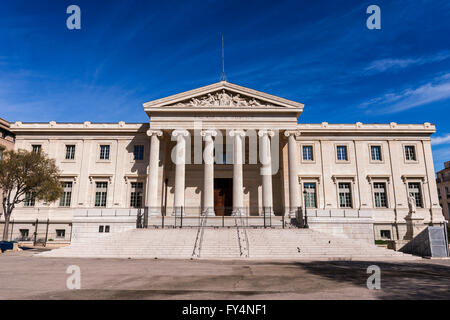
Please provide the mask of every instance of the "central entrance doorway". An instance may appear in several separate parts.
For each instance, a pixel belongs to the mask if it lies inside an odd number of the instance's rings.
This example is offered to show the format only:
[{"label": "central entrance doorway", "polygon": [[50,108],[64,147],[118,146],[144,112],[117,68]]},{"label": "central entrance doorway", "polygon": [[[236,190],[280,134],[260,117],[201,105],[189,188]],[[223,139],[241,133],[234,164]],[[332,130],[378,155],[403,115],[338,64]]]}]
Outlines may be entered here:
[{"label": "central entrance doorway", "polygon": [[233,182],[231,178],[214,178],[214,208],[216,216],[231,216],[232,212],[233,199]]}]

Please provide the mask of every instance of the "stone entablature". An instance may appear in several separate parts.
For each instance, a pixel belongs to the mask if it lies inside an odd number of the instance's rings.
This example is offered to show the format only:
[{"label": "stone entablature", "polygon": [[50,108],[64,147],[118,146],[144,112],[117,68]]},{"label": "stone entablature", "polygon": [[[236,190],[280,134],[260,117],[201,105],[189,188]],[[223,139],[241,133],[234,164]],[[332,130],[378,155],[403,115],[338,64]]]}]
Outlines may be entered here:
[{"label": "stone entablature", "polygon": [[13,149],[14,145],[15,136],[14,135],[11,131],[11,126],[9,122],[1,118],[0,119],[0,149],[10,150]]},{"label": "stone entablature", "polygon": [[398,124],[393,122],[389,124],[366,124],[359,122],[352,124],[332,124],[325,122],[318,124],[298,124],[297,128],[303,133],[333,133],[344,134],[353,133],[357,134],[368,133],[375,133],[391,135],[395,133],[421,135],[426,135],[428,136],[436,132],[436,126],[427,122],[423,124]]},{"label": "stone entablature", "polygon": [[51,132],[94,133],[92,132],[105,133],[128,132],[135,133],[141,131],[146,131],[148,128],[148,123],[127,123],[122,121],[118,123],[94,123],[87,121],[83,123],[58,123],[54,121],[46,123],[29,123],[17,121],[17,122],[11,124],[11,129],[18,133],[33,132]]}]

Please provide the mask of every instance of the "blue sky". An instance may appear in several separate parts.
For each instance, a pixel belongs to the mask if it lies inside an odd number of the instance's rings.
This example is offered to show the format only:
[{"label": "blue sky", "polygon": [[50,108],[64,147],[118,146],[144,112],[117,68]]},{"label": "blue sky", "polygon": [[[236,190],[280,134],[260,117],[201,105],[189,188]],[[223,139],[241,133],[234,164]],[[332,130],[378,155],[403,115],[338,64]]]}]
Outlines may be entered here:
[{"label": "blue sky", "polygon": [[[359,121],[367,123],[415,123],[432,122],[439,128],[432,140],[436,169],[442,169],[444,161],[450,160],[450,1],[269,1],[158,1],[26,0],[3,0],[0,5],[0,117],[13,121],[47,122],[53,120],[61,122],[80,122],[88,120],[98,122],[146,122],[147,118],[141,103],[219,81],[221,73],[221,32],[225,35],[226,71],[228,81],[304,103],[306,107],[299,121],[306,123],[353,123]],[[66,29],[66,8],[73,3],[81,7],[83,29],[75,31]],[[382,30],[366,29],[366,7],[375,3],[381,8]]]}]

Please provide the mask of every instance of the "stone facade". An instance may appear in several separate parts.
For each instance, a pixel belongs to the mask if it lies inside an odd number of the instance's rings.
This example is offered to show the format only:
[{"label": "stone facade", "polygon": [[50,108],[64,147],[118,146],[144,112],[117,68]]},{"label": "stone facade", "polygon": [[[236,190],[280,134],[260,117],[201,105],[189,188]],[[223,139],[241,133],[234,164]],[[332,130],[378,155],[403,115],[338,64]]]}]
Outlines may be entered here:
[{"label": "stone facade", "polygon": [[[10,127],[10,123],[4,119],[0,118],[0,162],[4,154],[2,153],[5,151],[14,149],[15,135],[11,132]],[[0,201],[0,216],[2,216],[3,210],[3,208]],[[0,190],[0,196],[1,194],[1,188]],[[1,199],[0,199],[1,202],[3,200]]]},{"label": "stone facade", "polygon": [[437,181],[436,179],[437,184],[439,201],[441,206],[443,210],[444,215],[447,221],[450,220],[450,160],[445,163],[445,168],[437,173]]},{"label": "stone facade", "polygon": [[[275,221],[284,216],[288,222],[306,214],[310,228],[344,237],[371,242],[375,239],[403,240],[407,233],[408,197],[411,192],[417,199],[416,215],[421,226],[442,224],[444,220],[437,195],[430,139],[436,128],[431,124],[327,124],[297,124],[305,105],[223,81],[218,83],[143,104],[150,119],[149,123],[132,124],[121,122],[117,124],[71,123],[15,123],[11,126],[17,137],[15,148],[30,150],[39,145],[50,157],[55,158],[62,172],[61,181],[69,183],[70,203],[37,203],[32,207],[21,206],[13,214],[14,224],[29,225],[31,235],[35,220],[49,221],[50,233],[65,227],[65,241],[69,241],[71,232],[68,227],[74,218],[86,224],[93,216],[94,225],[89,227],[95,232],[106,220],[114,230],[114,216],[138,215],[134,207],[144,207],[150,219],[158,219],[163,215],[168,217],[205,215],[213,217],[221,214],[253,217],[272,216]],[[127,227],[121,219],[119,230],[133,227],[133,219],[129,219]],[[19,237],[19,228],[14,227],[12,238]]]}]

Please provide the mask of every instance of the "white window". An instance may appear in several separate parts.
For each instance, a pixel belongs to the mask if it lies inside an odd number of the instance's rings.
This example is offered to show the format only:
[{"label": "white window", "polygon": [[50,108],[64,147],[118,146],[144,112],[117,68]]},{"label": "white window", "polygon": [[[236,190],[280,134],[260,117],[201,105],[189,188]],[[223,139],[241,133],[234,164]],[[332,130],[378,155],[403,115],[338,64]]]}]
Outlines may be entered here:
[{"label": "white window", "polygon": [[107,193],[108,183],[106,182],[96,182],[96,188],[95,203],[95,207],[106,207]]},{"label": "white window", "polygon": [[336,148],[337,156],[337,160],[340,161],[348,161],[347,148],[347,146],[337,146]]},{"label": "white window", "polygon": [[339,204],[340,208],[352,208],[352,203],[351,184],[349,183],[338,183],[339,193]]},{"label": "white window", "polygon": [[65,230],[63,229],[57,229],[56,232],[56,238],[63,239],[65,238]]},{"label": "white window", "polygon": [[317,208],[316,186],[316,183],[305,183],[303,184],[304,190],[304,199],[305,207],[308,208]]},{"label": "white window", "polygon": [[72,182],[62,182],[64,191],[63,195],[60,199],[60,206],[63,207],[70,207],[71,205],[72,186],[73,185]]},{"label": "white window", "polygon": [[99,233],[109,233],[110,231],[110,226],[108,225],[105,226],[101,225],[99,227]]},{"label": "white window", "polygon": [[311,146],[303,146],[303,160],[306,161],[312,161],[314,160],[313,153],[313,147]]},{"label": "white window", "polygon": [[35,205],[35,198],[33,194],[29,192],[27,192],[25,193],[24,206],[27,207],[34,207]]},{"label": "white window", "polygon": [[414,197],[416,202],[416,207],[422,208],[423,207],[421,190],[421,186],[419,182],[411,182],[409,183],[408,184],[408,193]]},{"label": "white window", "polygon": [[22,229],[18,230],[20,231],[20,236],[21,240],[29,240],[29,229]]},{"label": "white window", "polygon": [[32,151],[35,153],[40,153],[42,148],[42,146],[40,145],[32,145]]},{"label": "white window", "polygon": [[408,145],[404,147],[405,153],[405,159],[408,161],[416,161],[416,155],[415,146],[413,145]]},{"label": "white window", "polygon": [[380,208],[387,208],[387,203],[386,184],[384,183],[374,183],[374,193],[375,203],[375,207]]},{"label": "white window", "polygon": [[75,152],[76,148],[75,145],[66,145],[66,150],[65,159],[68,160],[74,160],[75,158]]},{"label": "white window", "polygon": [[143,183],[141,182],[132,182],[131,185],[130,207],[135,208],[142,208],[143,190]]},{"label": "white window", "polygon": [[381,150],[381,146],[371,146],[371,157],[372,161],[382,161]]},{"label": "white window", "polygon": [[391,231],[389,230],[380,230],[380,234],[382,239],[391,239]]},{"label": "white window", "polygon": [[108,145],[101,145],[100,148],[100,160],[109,160],[110,158],[110,146]]}]

